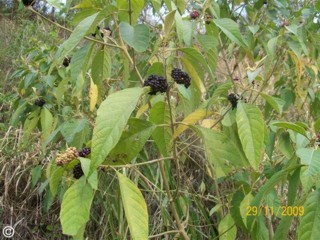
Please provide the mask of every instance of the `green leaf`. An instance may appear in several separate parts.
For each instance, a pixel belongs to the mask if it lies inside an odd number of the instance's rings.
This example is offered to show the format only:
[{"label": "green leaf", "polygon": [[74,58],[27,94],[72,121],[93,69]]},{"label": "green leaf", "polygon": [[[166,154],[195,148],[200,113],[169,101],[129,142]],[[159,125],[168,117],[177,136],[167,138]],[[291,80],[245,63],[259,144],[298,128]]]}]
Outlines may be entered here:
[{"label": "green leaf", "polygon": [[269,159],[272,159],[273,153],[275,146],[276,135],[275,132],[271,131],[270,130],[269,136],[268,143],[266,143],[266,154],[268,155]]},{"label": "green leaf", "polygon": [[238,103],[236,116],[236,120],[238,128],[238,132],[241,143],[244,151],[253,169],[258,170],[260,162],[261,162],[264,144],[264,122],[263,117],[261,112],[258,108],[254,106],[241,103]]},{"label": "green leaf", "polygon": [[129,24],[125,22],[121,22],[119,26],[121,36],[125,43],[132,47],[138,52],[142,52],[146,51],[149,45],[150,36],[149,29],[146,25],[142,24],[137,25],[133,27]]},{"label": "green leaf", "polygon": [[104,161],[106,157],[119,140],[123,131],[132,112],[135,108],[139,99],[144,92],[149,89],[137,88],[129,88],[114,93],[108,96],[107,99],[102,102],[97,112],[96,124],[93,131],[91,160],[92,158],[91,166],[91,170],[96,168]]},{"label": "green leaf", "polygon": [[41,176],[42,172],[42,168],[39,164],[38,166],[34,167],[31,172],[32,172],[32,175],[31,188],[35,188],[34,187],[37,183]]},{"label": "green leaf", "polygon": [[240,207],[241,205],[241,203],[244,198],[243,188],[242,190],[238,189],[237,191],[233,193],[232,197],[232,201],[230,203],[231,208],[230,209],[230,213],[235,221],[236,221],[237,225],[240,229],[246,229],[246,227],[244,223],[242,218],[241,211],[244,210]]},{"label": "green leaf", "polygon": [[276,54],[277,47],[278,45],[277,40],[278,42],[278,37],[273,37],[275,38],[271,38],[268,42],[267,47],[266,51],[267,49],[268,54],[272,57],[274,57]]},{"label": "green leaf", "polygon": [[24,88],[27,89],[38,77],[37,73],[30,72],[32,73],[28,73],[25,77],[24,82]]},{"label": "green leaf", "polygon": [[95,190],[99,189],[98,188],[98,174],[96,170],[90,175],[90,170],[91,160],[86,158],[80,157],[79,158],[79,159],[81,163],[81,167],[84,173],[87,178],[87,180],[91,187]]},{"label": "green leaf", "polygon": [[191,46],[192,42],[193,32],[194,27],[194,23],[190,21],[184,20],[182,18],[180,14],[176,10],[175,15],[175,19],[177,34],[179,40],[182,45],[183,41],[187,47]]},{"label": "green leaf", "polygon": [[62,9],[62,2],[59,0],[46,0],[46,2],[47,2],[52,6],[57,9],[60,10]]},{"label": "green leaf", "polygon": [[291,141],[289,132],[282,132],[279,137],[278,145],[278,149],[283,153],[285,157],[289,159],[293,157],[294,156],[294,152],[295,150],[292,144],[292,141]]},{"label": "green leaf", "polygon": [[[258,209],[260,209],[260,207],[262,200],[267,194],[273,190],[275,185],[284,180],[288,178],[287,177],[290,172],[299,168],[301,168],[301,165],[295,165],[297,166],[290,167],[286,169],[280,171],[274,174],[263,186],[259,188],[259,191],[251,203],[250,206],[254,206]],[[248,216],[247,219],[247,225],[249,230],[252,230],[253,225],[254,227],[254,222],[256,221],[258,216]]]},{"label": "green leaf", "polygon": [[53,122],[54,120],[52,115],[50,111],[46,108],[42,108],[41,113],[41,121],[42,138],[42,142],[46,142],[45,141],[49,136],[51,133],[53,129]]},{"label": "green leaf", "polygon": [[[172,133],[170,128],[161,126],[156,128],[153,133],[152,136],[162,155],[166,157],[169,156],[170,149],[172,148],[172,143],[171,141],[172,137]],[[150,112],[150,116],[149,119],[151,123],[158,124],[170,124],[170,114],[169,109],[165,102],[160,101],[162,102],[158,102],[151,108]]]},{"label": "green leaf", "polygon": [[[80,11],[75,13],[70,23],[70,25],[75,26],[79,24],[82,20],[92,15],[97,12],[97,10],[93,8],[82,8],[82,10]],[[80,5],[77,5],[73,8],[75,8]]]},{"label": "green leaf", "polygon": [[299,57],[301,56],[302,48],[301,44],[297,41],[292,40],[288,41],[288,43],[287,43],[290,49]]},{"label": "green leaf", "polygon": [[319,205],[320,199],[320,189],[318,189],[310,193],[304,205],[303,204],[304,209],[304,213],[305,214],[300,217],[300,224],[297,231],[298,233],[298,239],[301,240],[318,240],[320,235],[320,203]]},{"label": "green leaf", "polygon": [[[276,229],[276,231],[273,239],[286,239],[286,238],[288,235],[289,230],[291,226],[291,223],[294,217],[294,215],[290,215],[290,216],[287,215],[282,217],[280,222]],[[289,204],[288,206],[290,206]]]},{"label": "green leaf", "polygon": [[86,228],[86,226],[82,226],[84,227],[80,228],[76,235],[73,236],[72,240],[84,240],[85,238],[84,239],[84,235]]},{"label": "green leaf", "polygon": [[123,132],[119,141],[117,145],[113,149],[110,153],[108,159],[111,159],[111,161],[107,161],[107,164],[114,165],[114,161],[116,160],[116,163],[125,164],[131,161],[141,150],[151,135],[154,130],[156,126],[151,123],[147,121],[135,118],[131,118],[128,122],[128,130]]},{"label": "green leaf", "polygon": [[181,58],[181,59],[186,69],[188,74],[190,75],[191,79],[192,79],[191,84],[195,84],[195,85],[200,92],[204,93],[205,91],[205,87],[201,76],[199,76],[199,70],[198,70],[195,68],[196,66],[186,58],[184,57]]},{"label": "green leaf", "polygon": [[25,147],[29,145],[29,139],[30,135],[34,128],[36,128],[37,125],[40,117],[39,112],[40,114],[40,108],[38,108],[29,115],[26,119],[24,123],[23,134],[23,146]]},{"label": "green leaf", "polygon": [[72,82],[75,83],[77,82],[78,78],[79,75],[85,73],[87,69],[89,64],[88,63],[95,45],[94,43],[89,43],[91,44],[87,44],[75,52],[72,57],[70,65],[71,77]]},{"label": "green leaf", "polygon": [[164,25],[164,31],[166,37],[167,35],[167,38],[172,28],[173,23],[175,18],[175,14],[176,10],[175,10],[173,11],[172,11],[166,15]]},{"label": "green leaf", "polygon": [[240,204],[239,209],[240,207],[240,212],[242,220],[245,226],[247,226],[247,220],[248,212],[248,208],[250,208],[251,204],[250,204],[253,199],[253,196],[251,192],[249,192],[243,199]]},{"label": "green leaf", "polygon": [[248,26],[248,28],[251,32],[254,36],[258,31],[259,31],[260,27],[259,25],[251,25],[253,26]]},{"label": "green leaf", "polygon": [[280,98],[274,97],[267,94],[261,93],[261,95],[272,107],[273,108],[279,113],[282,114],[283,108],[285,104],[285,101]]},{"label": "green leaf", "polygon": [[220,18],[220,7],[218,3],[214,1],[207,1],[208,5],[209,3],[210,5],[209,9],[211,14],[216,18]]},{"label": "green leaf", "polygon": [[10,123],[11,125],[16,126],[21,119],[24,114],[26,110],[26,108],[27,102],[23,102],[16,110],[13,114],[11,118]]},{"label": "green leaf", "polygon": [[[117,7],[119,11],[119,18],[120,22],[131,22],[132,26],[133,24],[134,26],[137,21],[145,4],[145,0],[129,0],[131,1],[123,0],[117,0]],[[129,16],[129,11],[131,8],[131,15],[130,15]],[[128,18],[131,16],[131,20]],[[128,5],[131,4],[131,6]]]},{"label": "green leaf", "polygon": [[98,51],[95,56],[92,63],[92,67],[91,72],[92,70],[92,76],[93,82],[97,85],[98,85],[111,76],[111,59],[110,54],[108,48],[104,47],[103,49]]},{"label": "green leaf", "polygon": [[187,1],[183,0],[176,0],[175,3],[179,11],[182,13],[184,12],[187,5]]},{"label": "green leaf", "polygon": [[247,71],[248,79],[250,84],[252,84],[252,83],[260,73],[262,71],[262,67],[259,67],[259,68],[252,70],[254,71],[248,70]]},{"label": "green leaf", "polygon": [[94,24],[96,19],[99,14],[99,12],[98,12],[81,21],[73,31],[69,38],[61,45],[60,49],[61,50],[57,52],[56,57],[59,63],[62,59],[76,47],[81,40],[85,37],[89,30]]},{"label": "green leaf", "polygon": [[235,142],[230,140],[227,135],[210,129],[199,127],[193,127],[200,135],[203,139],[207,155],[210,163],[214,165],[216,172],[217,178],[222,177],[227,175],[232,169],[232,167],[241,167],[247,165],[245,157],[238,147],[237,147]]},{"label": "green leaf", "polygon": [[147,240],[149,236],[148,214],[147,207],[146,203],[139,188],[129,179],[122,174],[117,171],[117,176],[118,176],[121,194],[122,201],[124,208],[127,221],[129,226],[131,238],[134,240]]},{"label": "green leaf", "polygon": [[293,123],[287,122],[278,121],[274,121],[273,123],[272,121],[272,125],[282,128],[284,128],[292,130],[305,136],[306,137],[308,137],[304,128],[299,125]]},{"label": "green leaf", "polygon": [[230,40],[245,48],[247,47],[240,32],[238,24],[232,20],[228,18],[223,18],[219,19],[212,20],[226,35]]},{"label": "green leaf", "polygon": [[204,57],[199,51],[194,48],[180,48],[182,49],[178,49],[184,53],[184,54],[183,58],[187,60],[188,60],[196,71],[200,78],[203,79],[204,77],[204,70],[208,71],[212,77],[213,78],[214,78],[212,73],[205,58]]},{"label": "green leaf", "polygon": [[197,85],[196,87],[195,84],[190,84],[192,85],[188,88],[185,88],[185,86],[178,84],[176,85],[178,90],[179,98],[181,102],[181,107],[183,110],[184,115],[187,115],[191,113],[198,108],[199,104],[201,101],[201,93]]},{"label": "green leaf", "polygon": [[54,198],[57,193],[58,188],[61,181],[62,176],[64,172],[64,168],[62,167],[58,167],[54,166],[54,167],[51,174],[50,173],[50,177],[49,184],[51,193]]},{"label": "green leaf", "polygon": [[154,62],[150,67],[148,70],[147,74],[146,75],[148,76],[152,74],[163,76],[165,75],[165,70],[164,66],[162,62]]},{"label": "green leaf", "polygon": [[93,200],[94,192],[90,185],[86,181],[86,180],[83,176],[73,184],[65,193],[63,197],[60,214],[60,219],[62,227],[63,233],[69,235],[76,235],[81,228],[84,227],[89,219],[92,200]]},{"label": "green leaf", "polygon": [[257,217],[257,224],[254,230],[252,231],[253,239],[266,240],[270,240],[269,236],[269,232],[265,222],[266,222],[265,217],[263,214],[259,214]]},{"label": "green leaf", "polygon": [[156,12],[159,12],[160,9],[162,4],[162,0],[151,0],[153,6]]},{"label": "green leaf", "polygon": [[95,6],[94,0],[82,0],[80,3],[73,7],[73,8],[78,9],[94,8]]},{"label": "green leaf", "polygon": [[219,224],[218,228],[219,234],[219,239],[224,240],[232,240],[236,239],[237,231],[237,227],[236,229],[235,223],[231,215],[232,214],[227,214],[221,221]]},{"label": "green leaf", "polygon": [[193,35],[195,26],[195,22],[192,22],[187,20],[183,20],[182,22],[183,36],[183,40],[186,46],[188,47],[192,45]]},{"label": "green leaf", "polygon": [[[299,185],[300,177],[299,179],[300,173],[301,168],[297,168],[294,172],[290,178],[289,183],[288,197],[288,201],[287,205],[290,206],[297,206],[294,201],[296,197],[297,192]],[[294,215],[292,214],[293,215],[286,216],[282,216],[279,224],[277,227],[274,237],[274,239],[285,239],[288,234]]]},{"label": "green leaf", "polygon": [[214,49],[219,45],[218,38],[217,36],[209,35],[196,35],[196,37],[199,42],[201,46],[205,51],[210,51],[208,50]]},{"label": "green leaf", "polygon": [[320,171],[320,149],[306,148],[301,148],[297,150],[297,156],[301,159],[301,163],[307,165],[307,169],[306,170],[303,174],[309,176],[316,176]]},{"label": "green leaf", "polygon": [[226,95],[227,97],[228,90],[232,88],[232,84],[231,82],[227,82],[218,86],[217,88],[214,92],[212,96],[209,100],[207,106],[211,106],[218,101],[221,96],[225,97]]},{"label": "green leaf", "polygon": [[62,127],[61,132],[68,144],[72,145],[71,143],[74,141],[76,134],[82,131],[85,127],[87,123],[87,121],[84,117],[84,119],[72,119],[64,123]]}]

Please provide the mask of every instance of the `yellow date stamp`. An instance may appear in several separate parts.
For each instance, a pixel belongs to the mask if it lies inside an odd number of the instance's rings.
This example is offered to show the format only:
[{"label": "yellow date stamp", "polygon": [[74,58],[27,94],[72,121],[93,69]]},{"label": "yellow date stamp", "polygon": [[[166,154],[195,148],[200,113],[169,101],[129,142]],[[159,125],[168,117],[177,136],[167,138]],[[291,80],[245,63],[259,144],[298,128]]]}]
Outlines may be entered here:
[{"label": "yellow date stamp", "polygon": [[303,216],[305,212],[304,210],[304,206],[259,206],[261,207],[253,206],[247,206],[246,211],[246,216],[258,216],[262,215],[267,216]]}]

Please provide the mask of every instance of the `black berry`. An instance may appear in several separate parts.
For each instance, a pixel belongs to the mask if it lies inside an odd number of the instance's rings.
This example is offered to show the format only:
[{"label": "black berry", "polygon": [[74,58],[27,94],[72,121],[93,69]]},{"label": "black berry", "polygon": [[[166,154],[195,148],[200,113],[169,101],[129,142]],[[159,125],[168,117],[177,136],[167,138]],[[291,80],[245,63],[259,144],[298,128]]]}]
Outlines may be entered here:
[{"label": "black berry", "polygon": [[23,2],[24,6],[28,6],[33,5],[35,4],[35,0],[22,0],[22,4]]},{"label": "black berry", "polygon": [[73,169],[73,177],[77,179],[81,178],[84,174],[81,166],[81,163],[80,163],[76,165],[75,165]]},{"label": "black berry", "polygon": [[174,68],[171,73],[171,75],[174,80],[177,84],[184,84],[184,85],[187,89],[190,85],[191,80],[189,76],[185,71],[184,73],[181,69],[175,68]]},{"label": "black berry", "polygon": [[78,155],[81,157],[87,157],[91,152],[91,148],[85,147],[87,148],[84,148],[78,151]]},{"label": "black berry", "polygon": [[239,96],[237,94],[231,93],[228,95],[228,100],[229,100],[232,106],[232,110],[233,109],[237,107],[238,99],[239,101]]},{"label": "black berry", "polygon": [[200,15],[198,11],[197,10],[193,10],[190,14],[190,18],[193,19],[197,19]]},{"label": "black berry", "polygon": [[63,65],[64,67],[68,67],[70,63],[71,59],[69,57],[65,57],[63,61]]},{"label": "black berry", "polygon": [[35,99],[34,105],[41,107],[46,103],[44,99],[40,98],[36,100]]},{"label": "black berry", "polygon": [[151,88],[151,92],[149,92],[150,95],[154,95],[158,92],[160,92],[162,93],[167,91],[168,87],[167,79],[161,76],[155,75],[150,75],[146,81],[145,79],[144,86],[150,86]]}]

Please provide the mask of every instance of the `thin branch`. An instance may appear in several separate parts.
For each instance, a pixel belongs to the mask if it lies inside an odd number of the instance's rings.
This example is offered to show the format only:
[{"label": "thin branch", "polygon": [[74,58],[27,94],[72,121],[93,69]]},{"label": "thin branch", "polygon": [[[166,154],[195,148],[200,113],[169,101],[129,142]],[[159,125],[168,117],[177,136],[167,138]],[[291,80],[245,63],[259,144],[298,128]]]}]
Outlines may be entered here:
[{"label": "thin branch", "polygon": [[[171,157],[165,157],[163,158],[155,159],[147,162],[132,164],[118,165],[114,165],[111,167],[116,168],[129,168],[145,165],[151,164],[166,160],[173,160],[173,158]],[[110,167],[110,165],[100,165],[101,168],[106,168]]]},{"label": "thin branch", "polygon": [[[27,9],[34,13],[38,16],[46,21],[47,21],[59,28],[60,28],[66,31],[71,33],[73,32],[72,30],[65,27],[57,23],[46,17],[32,8],[30,5]],[[87,36],[84,37],[84,38],[90,41],[91,41],[107,46],[122,49],[123,51],[123,47],[117,45],[106,43],[102,41],[96,40],[98,39],[91,38]]]},{"label": "thin branch", "polygon": [[185,240],[189,240],[189,238],[186,232],[185,231],[184,227],[181,222],[181,220],[179,216],[174,202],[171,194],[169,184],[166,175],[163,161],[160,161],[159,163],[160,171],[162,176],[163,182],[167,196],[169,200],[170,207],[173,215],[176,221],[176,223],[180,233]]},{"label": "thin branch", "polygon": [[172,231],[168,231],[158,234],[149,236],[149,239],[156,238],[166,235],[173,233],[178,233],[181,231],[177,230],[170,230]]}]

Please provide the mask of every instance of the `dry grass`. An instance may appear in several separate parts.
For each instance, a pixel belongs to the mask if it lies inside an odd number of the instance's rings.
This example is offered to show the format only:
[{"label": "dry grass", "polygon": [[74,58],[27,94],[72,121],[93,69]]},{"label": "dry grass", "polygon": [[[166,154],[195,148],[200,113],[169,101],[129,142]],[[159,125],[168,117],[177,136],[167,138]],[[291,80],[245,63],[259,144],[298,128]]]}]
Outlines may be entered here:
[{"label": "dry grass", "polygon": [[[6,133],[1,133],[0,148],[0,213],[1,225],[12,225],[15,229],[15,235],[16,239],[63,239],[60,228],[58,215],[59,211],[59,206],[54,204],[49,212],[45,212],[47,201],[45,200],[47,192],[43,190],[43,183],[39,183],[34,187],[31,186],[32,182],[31,169],[38,164],[45,166],[44,162],[48,160],[42,156],[40,149],[39,141],[33,141],[34,144],[29,145],[28,149],[21,149],[20,144],[22,137],[22,130],[9,127]],[[48,238],[49,235],[54,238]],[[37,135],[33,137],[39,137]]]}]

